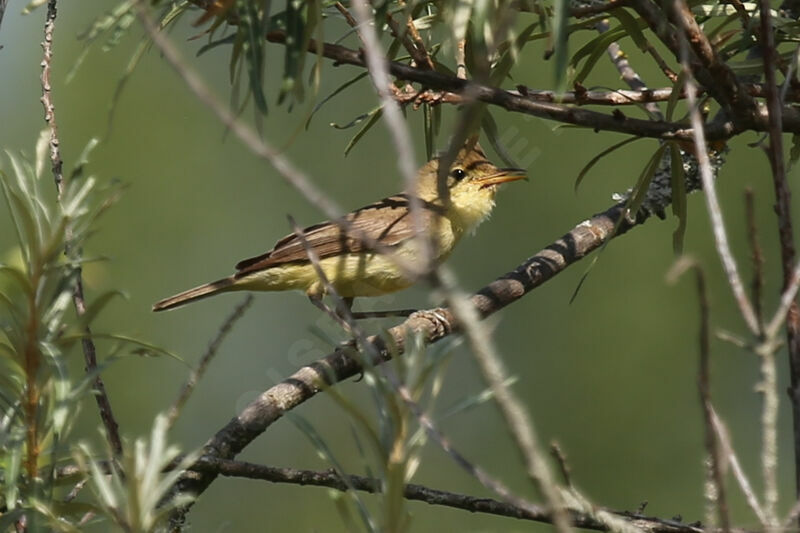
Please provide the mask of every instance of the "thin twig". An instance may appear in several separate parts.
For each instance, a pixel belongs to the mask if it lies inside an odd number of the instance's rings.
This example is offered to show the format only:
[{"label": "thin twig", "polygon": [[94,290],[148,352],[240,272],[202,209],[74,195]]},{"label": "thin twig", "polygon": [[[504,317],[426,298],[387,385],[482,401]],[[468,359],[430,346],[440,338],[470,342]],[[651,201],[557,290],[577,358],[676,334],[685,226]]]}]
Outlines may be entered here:
[{"label": "thin twig", "polygon": [[[394,390],[407,405],[431,439],[435,442],[461,467],[487,488],[494,492],[506,501],[531,512],[536,512],[537,506],[517,496],[503,484],[488,474],[480,467],[472,463],[462,454],[456,450],[415,401],[408,389],[400,380],[394,371],[389,366],[385,372],[385,377]],[[290,225],[300,241],[306,253],[327,293],[331,294],[337,301],[337,308],[341,310],[341,315],[327,306],[320,299],[312,298],[312,302],[323,309],[349,333],[353,335],[367,357],[356,356],[361,367],[366,371],[373,371],[372,362],[381,360],[381,355],[356,323],[353,316],[328,278],[320,264],[318,255],[306,240],[302,229],[289,217]],[[560,520],[566,519],[558,516],[560,510],[564,514],[563,509],[551,506],[555,513],[554,522],[558,524]],[[434,312],[433,319],[438,320]]]},{"label": "thin twig", "polygon": [[[762,0],[760,6],[761,51],[763,56],[769,127],[769,145],[766,149],[771,167],[776,200],[775,210],[777,214],[783,276],[783,295],[796,293],[795,272],[795,252],[791,211],[791,193],[786,174],[781,126],[783,105],[781,101],[775,73],[778,56],[775,41],[770,3]],[[795,495],[800,497],[800,314],[793,295],[785,317],[790,371],[790,386],[789,393],[794,425],[793,443],[795,466]],[[777,463],[772,465],[771,461],[765,464],[765,509],[771,524],[777,525],[776,507],[777,501],[776,473]],[[765,351],[762,369],[766,371],[765,387],[772,371],[765,367],[774,363],[774,351],[768,355]],[[771,423],[777,415],[765,413],[765,421]],[[765,408],[772,404],[765,396]],[[781,311],[786,300],[782,298]],[[777,399],[773,405],[777,411]],[[766,467],[774,469],[767,473]],[[765,432],[772,428],[765,426]]]},{"label": "thin twig", "polygon": [[391,13],[386,13],[386,19],[394,37],[398,39],[412,58],[415,65],[421,68],[429,70],[434,70],[434,65],[415,26],[410,16],[408,16],[406,25],[402,27],[394,19]]},{"label": "thin twig", "polygon": [[[631,67],[626,54],[622,50],[619,44],[616,41],[609,44],[607,48],[607,54],[619,73],[623,81],[632,89],[637,92],[642,93],[648,92],[647,86],[635,70]],[[657,104],[653,102],[647,102],[644,106],[650,116],[657,120],[663,120],[663,116]],[[596,25],[597,32],[602,34],[608,31],[610,27],[607,20],[603,20]]]},{"label": "thin twig", "polygon": [[183,407],[189,398],[197,384],[202,378],[211,362],[217,353],[223,341],[234,325],[244,314],[251,305],[254,298],[252,294],[249,294],[236,306],[232,313],[228,316],[219,329],[216,335],[201,358],[196,368],[192,370],[186,381],[182,387],[177,397],[170,408],[167,415],[167,426],[170,427],[175,423]]},{"label": "thin twig", "polygon": [[753,266],[753,277],[751,283],[751,296],[754,308],[754,312],[760,325],[764,322],[762,303],[762,295],[764,283],[764,271],[763,273],[764,260],[763,253],[758,238],[758,234],[756,222],[755,203],[754,193],[752,189],[748,187],[745,192],[745,200],[748,240],[751,252],[751,258]]},{"label": "thin twig", "polygon": [[777,507],[779,494],[778,489],[777,470],[778,466],[777,451],[777,422],[778,412],[777,375],[775,357],[776,345],[765,343],[756,351],[761,360],[761,369],[762,380],[758,387],[763,399],[761,422],[762,426],[762,450],[761,457],[764,486],[764,503],[763,507],[766,520],[767,531],[776,531],[779,526],[777,514]]},{"label": "thin twig", "polygon": [[752,333],[758,335],[760,331],[760,326],[743,286],[736,262],[731,252],[719,202],[716,192],[713,175],[709,159],[703,122],[700,111],[697,106],[697,90],[692,70],[689,65],[689,50],[686,36],[684,32],[680,32],[679,42],[682,53],[682,67],[686,75],[685,85],[689,107],[696,155],[703,184],[704,194],[718,253],[722,262],[727,278],[745,322]]},{"label": "thin twig", "polygon": [[467,80],[466,53],[466,39],[460,39],[456,44],[455,51],[456,71],[456,75],[458,79]]},{"label": "thin twig", "polygon": [[787,320],[787,316],[792,309],[796,306],[795,300],[800,284],[800,262],[798,262],[794,268],[790,277],[788,286],[782,294],[778,308],[770,322],[765,328],[765,337],[772,339],[776,337],[783,323]]},{"label": "thin twig", "polygon": [[732,444],[727,429],[712,406],[711,409],[711,420],[719,443],[727,462],[730,466],[739,487],[743,494],[748,505],[758,519],[762,526],[766,525],[766,519],[761,505],[739,461]]},{"label": "thin twig", "polygon": [[550,445],[550,450],[553,458],[559,466],[559,470],[561,474],[564,484],[568,487],[572,487],[573,485],[571,478],[571,471],[567,462],[566,456],[560,446],[556,441],[552,441]]},{"label": "thin twig", "polygon": [[[418,65],[425,68],[425,64],[432,71],[435,67],[433,61],[417,28],[412,17],[411,13],[408,14],[406,26],[409,36],[422,57],[416,60]],[[400,5],[405,8],[406,4],[404,0],[398,0]]]},{"label": "thin twig", "polygon": [[[60,145],[55,113],[55,107],[52,99],[50,78],[53,48],[53,35],[57,13],[57,0],[48,0],[44,35],[41,83],[42,87],[42,95],[41,99],[50,133],[49,148],[52,171],[57,192],[57,198],[60,203],[64,192],[63,163],[60,153]],[[86,326],[84,335],[81,340],[86,365],[85,370],[87,374],[96,373],[93,383],[94,395],[110,446],[116,456],[122,455],[122,443],[119,430],[103,380],[97,370],[96,346],[93,340],[90,328]],[[80,262],[74,261],[75,283],[73,290],[73,301],[78,317],[83,316],[86,310]],[[69,255],[74,252],[70,247],[70,231],[66,236],[66,251]]]},{"label": "thin twig", "polygon": [[704,273],[701,267],[693,260],[684,258],[678,261],[670,274],[673,279],[689,269],[694,272],[700,315],[698,389],[703,415],[703,422],[706,452],[708,457],[707,484],[706,496],[709,506],[708,526],[714,523],[714,513],[722,531],[730,532],[730,519],[725,486],[725,464],[714,427],[713,419],[714,413],[711,394],[710,357],[709,302]]},{"label": "thin twig", "polygon": [[452,274],[446,269],[442,268],[438,274],[438,283],[446,292],[447,303],[458,321],[472,349],[473,354],[484,380],[492,393],[492,397],[505,420],[506,424],[526,466],[528,475],[547,502],[549,508],[553,514],[553,523],[558,531],[563,532],[570,530],[564,504],[555,481],[538,443],[538,438],[530,417],[522,403],[507,385],[507,372],[478,313],[466,296],[457,289]]},{"label": "thin twig", "polygon": [[417,176],[413,146],[406,122],[390,88],[392,84],[382,47],[372,26],[374,22],[371,7],[366,0],[354,0],[350,3],[354,9],[356,19],[365,30],[359,33],[365,45],[366,64],[382,105],[384,119],[393,141],[397,157],[397,163],[409,196],[409,207],[412,220],[420,246],[419,262],[422,266],[422,271],[427,272],[432,266],[433,254],[432,243],[426,238],[421,200],[416,196],[417,184]]}]

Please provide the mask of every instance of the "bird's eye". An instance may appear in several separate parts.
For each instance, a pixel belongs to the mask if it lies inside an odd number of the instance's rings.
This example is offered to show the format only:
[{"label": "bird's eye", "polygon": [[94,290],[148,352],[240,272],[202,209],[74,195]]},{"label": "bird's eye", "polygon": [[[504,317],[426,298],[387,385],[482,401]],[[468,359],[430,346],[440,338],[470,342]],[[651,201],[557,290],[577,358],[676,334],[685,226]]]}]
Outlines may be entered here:
[{"label": "bird's eye", "polygon": [[453,170],[451,174],[455,179],[460,181],[461,180],[466,177],[466,173],[463,169],[459,168],[457,168]]}]

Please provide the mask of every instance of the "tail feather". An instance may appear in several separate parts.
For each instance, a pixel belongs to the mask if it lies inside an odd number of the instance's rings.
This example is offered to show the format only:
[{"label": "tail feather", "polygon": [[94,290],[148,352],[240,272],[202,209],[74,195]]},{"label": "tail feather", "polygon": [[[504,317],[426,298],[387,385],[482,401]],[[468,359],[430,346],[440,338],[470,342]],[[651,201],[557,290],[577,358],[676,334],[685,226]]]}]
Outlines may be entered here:
[{"label": "tail feather", "polygon": [[235,283],[234,277],[228,277],[206,284],[199,286],[162,300],[154,304],[152,310],[156,312],[175,308],[231,289]]}]

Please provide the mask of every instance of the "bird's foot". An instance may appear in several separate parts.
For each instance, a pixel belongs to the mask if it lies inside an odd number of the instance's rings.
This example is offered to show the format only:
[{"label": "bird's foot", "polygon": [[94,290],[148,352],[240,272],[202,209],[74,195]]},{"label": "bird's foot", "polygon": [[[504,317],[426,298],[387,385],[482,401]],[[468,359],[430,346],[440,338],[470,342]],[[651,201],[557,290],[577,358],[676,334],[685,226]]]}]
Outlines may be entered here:
[{"label": "bird's foot", "polygon": [[410,317],[424,319],[433,324],[434,326],[433,336],[436,338],[440,338],[449,334],[453,331],[453,327],[447,317],[447,311],[442,308],[435,308],[437,309],[415,311]]}]

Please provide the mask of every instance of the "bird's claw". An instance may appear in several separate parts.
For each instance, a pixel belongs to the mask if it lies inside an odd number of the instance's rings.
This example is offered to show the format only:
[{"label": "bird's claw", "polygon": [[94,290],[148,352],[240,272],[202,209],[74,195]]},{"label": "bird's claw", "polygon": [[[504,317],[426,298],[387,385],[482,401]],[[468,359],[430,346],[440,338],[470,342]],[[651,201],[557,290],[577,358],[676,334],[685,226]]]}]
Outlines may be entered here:
[{"label": "bird's claw", "polygon": [[429,310],[423,310],[417,311],[410,316],[409,319],[417,318],[424,319],[434,325],[434,329],[433,333],[436,338],[444,337],[453,331],[452,325],[446,316],[446,311],[440,308]]}]

